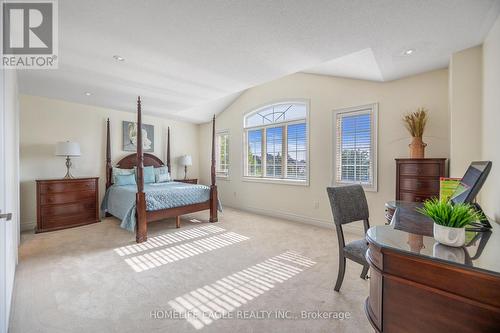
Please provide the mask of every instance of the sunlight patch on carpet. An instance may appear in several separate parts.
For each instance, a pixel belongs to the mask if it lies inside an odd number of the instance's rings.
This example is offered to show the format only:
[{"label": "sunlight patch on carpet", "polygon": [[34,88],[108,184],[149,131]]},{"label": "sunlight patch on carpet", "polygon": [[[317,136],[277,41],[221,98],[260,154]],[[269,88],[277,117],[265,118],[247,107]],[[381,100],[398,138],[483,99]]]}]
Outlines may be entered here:
[{"label": "sunlight patch on carpet", "polygon": [[168,302],[174,311],[178,312],[180,317],[184,318],[196,329],[201,329],[218,319],[225,317],[239,307],[249,302],[273,288],[278,284],[286,281],[316,264],[316,262],[294,251],[287,251],[281,254],[268,259],[260,263],[225,277],[211,284],[187,293]]},{"label": "sunlight patch on carpet", "polygon": [[164,234],[148,238],[147,242],[123,246],[113,250],[120,256],[126,256],[150,250],[168,245],[206,236],[226,231],[225,229],[212,225],[206,225],[197,227]]},{"label": "sunlight patch on carpet", "polygon": [[205,253],[232,245],[249,239],[250,238],[233,232],[228,232],[188,242],[158,250],[131,257],[125,259],[125,262],[137,272],[141,272],[181,260]]}]

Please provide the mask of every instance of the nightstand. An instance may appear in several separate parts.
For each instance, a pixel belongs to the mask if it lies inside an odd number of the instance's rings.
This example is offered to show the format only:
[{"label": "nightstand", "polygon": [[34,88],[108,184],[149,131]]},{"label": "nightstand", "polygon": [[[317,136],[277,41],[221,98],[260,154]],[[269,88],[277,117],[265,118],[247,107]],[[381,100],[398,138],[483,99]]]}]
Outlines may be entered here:
[{"label": "nightstand", "polygon": [[174,181],[179,182],[187,183],[192,184],[196,184],[198,183],[198,179],[174,179]]},{"label": "nightstand", "polygon": [[37,190],[37,226],[36,233],[74,227],[94,223],[100,221],[99,213],[98,190],[98,177],[93,177],[89,178],[60,179],[48,180],[36,180]]}]

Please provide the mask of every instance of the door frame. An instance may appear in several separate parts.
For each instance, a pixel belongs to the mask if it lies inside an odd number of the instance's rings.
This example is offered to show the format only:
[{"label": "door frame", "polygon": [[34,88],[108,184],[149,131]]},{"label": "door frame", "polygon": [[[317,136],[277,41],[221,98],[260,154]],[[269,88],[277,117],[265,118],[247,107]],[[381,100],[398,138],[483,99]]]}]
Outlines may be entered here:
[{"label": "door frame", "polygon": [[[7,251],[6,232],[6,223],[4,220],[0,220],[0,325],[0,332],[6,332],[8,327],[8,322],[7,314],[8,310],[6,278],[7,276],[6,255]],[[0,87],[2,98],[0,118],[0,196],[0,207],[2,213],[6,213],[6,190],[5,181],[6,177],[5,170],[5,110],[5,100],[6,96],[5,85],[5,70],[0,69],[1,74]]]},{"label": "door frame", "polygon": [[9,222],[4,219],[0,219],[0,333],[8,331],[14,288],[15,273],[18,257],[18,247],[20,239],[19,226],[19,115],[19,105],[17,83],[17,71],[0,69],[0,88],[2,96],[2,101],[0,107],[0,206],[2,213],[12,213],[12,218]]}]

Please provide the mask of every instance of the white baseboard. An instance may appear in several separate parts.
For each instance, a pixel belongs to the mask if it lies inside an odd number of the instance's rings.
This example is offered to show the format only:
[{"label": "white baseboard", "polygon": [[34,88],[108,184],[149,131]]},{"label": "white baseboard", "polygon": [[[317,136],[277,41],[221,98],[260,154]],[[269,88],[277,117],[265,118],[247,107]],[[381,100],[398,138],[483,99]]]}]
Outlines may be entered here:
[{"label": "white baseboard", "polygon": [[30,231],[35,229],[36,225],[36,221],[25,221],[20,223],[20,230],[21,232],[26,231]]},{"label": "white baseboard", "polygon": [[[228,204],[224,204],[223,206],[256,214],[261,215],[302,223],[321,227],[331,229],[335,229],[335,226],[333,220],[326,220],[313,217],[310,217],[282,211],[264,209],[260,208],[245,206],[240,206]],[[352,225],[344,225],[343,228],[344,231],[363,236],[365,231],[361,225]]]}]

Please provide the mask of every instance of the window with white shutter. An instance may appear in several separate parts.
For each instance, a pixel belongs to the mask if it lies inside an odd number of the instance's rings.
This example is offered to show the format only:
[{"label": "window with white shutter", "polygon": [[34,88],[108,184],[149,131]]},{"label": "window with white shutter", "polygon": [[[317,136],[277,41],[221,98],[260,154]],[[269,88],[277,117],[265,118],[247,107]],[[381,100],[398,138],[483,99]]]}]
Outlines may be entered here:
[{"label": "window with white shutter", "polygon": [[377,161],[376,157],[377,151],[377,122],[378,104],[371,104],[362,106],[339,110],[335,111],[334,118],[334,137],[335,141],[334,172],[334,182],[336,185],[349,184],[361,184],[365,189],[377,191]]},{"label": "window with white shutter", "polygon": [[230,167],[229,158],[229,131],[220,131],[216,133],[216,173],[217,177],[224,178],[229,177],[229,165]]},{"label": "window with white shutter", "polygon": [[308,184],[308,104],[304,102],[282,102],[262,107],[245,115],[244,120],[244,179],[301,184]]}]

